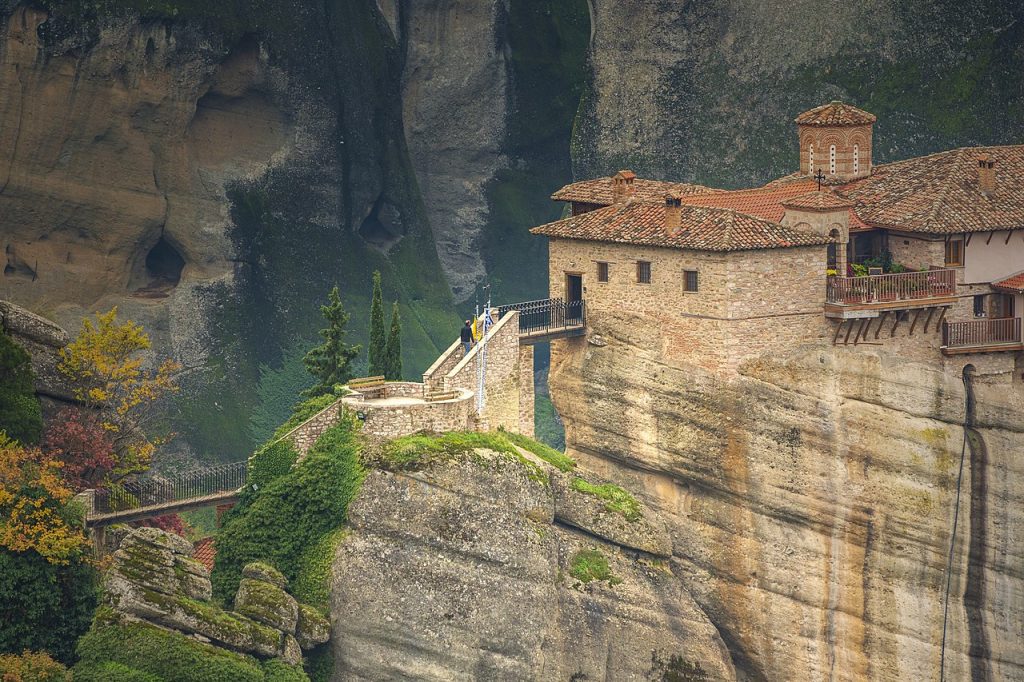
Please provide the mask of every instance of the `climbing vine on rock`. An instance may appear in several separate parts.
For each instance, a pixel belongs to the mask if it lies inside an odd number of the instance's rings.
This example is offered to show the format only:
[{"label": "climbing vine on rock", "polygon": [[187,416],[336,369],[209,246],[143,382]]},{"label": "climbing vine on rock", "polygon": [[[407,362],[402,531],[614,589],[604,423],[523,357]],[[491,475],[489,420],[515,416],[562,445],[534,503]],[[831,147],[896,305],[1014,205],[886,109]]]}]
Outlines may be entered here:
[{"label": "climbing vine on rock", "polygon": [[9,437],[30,445],[38,442],[42,426],[42,421],[40,405],[34,394],[34,375],[29,354],[17,344],[4,332],[0,329],[0,431],[6,432]]}]

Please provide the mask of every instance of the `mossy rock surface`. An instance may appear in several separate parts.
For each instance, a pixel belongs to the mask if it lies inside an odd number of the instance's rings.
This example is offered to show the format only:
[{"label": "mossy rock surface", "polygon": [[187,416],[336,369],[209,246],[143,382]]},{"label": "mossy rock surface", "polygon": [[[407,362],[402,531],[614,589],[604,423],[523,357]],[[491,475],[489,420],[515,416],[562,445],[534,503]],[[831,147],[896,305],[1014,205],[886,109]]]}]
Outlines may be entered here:
[{"label": "mossy rock surface", "polygon": [[235,599],[235,608],[237,612],[254,620],[291,635],[296,631],[299,615],[298,603],[294,598],[282,589],[269,583],[249,578],[243,578]]},{"label": "mossy rock surface", "polygon": [[243,567],[242,574],[243,577],[268,583],[282,589],[287,589],[288,585],[288,580],[282,573],[272,566],[263,562],[251,562]]},{"label": "mossy rock surface", "polygon": [[326,643],[330,637],[330,622],[314,607],[304,604],[299,604],[299,615],[296,636],[302,649],[310,649],[320,644]]}]

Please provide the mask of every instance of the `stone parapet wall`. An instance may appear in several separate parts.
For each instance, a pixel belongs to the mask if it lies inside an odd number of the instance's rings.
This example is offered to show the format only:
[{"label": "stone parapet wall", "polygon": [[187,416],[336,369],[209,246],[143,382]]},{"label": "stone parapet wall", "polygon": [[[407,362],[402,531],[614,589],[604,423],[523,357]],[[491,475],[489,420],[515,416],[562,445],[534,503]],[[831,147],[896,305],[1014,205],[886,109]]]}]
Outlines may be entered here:
[{"label": "stone parapet wall", "polygon": [[[409,401],[393,404],[371,400],[364,400],[357,396],[348,396],[342,400],[346,408],[356,413],[363,422],[362,430],[364,434],[382,438],[393,438],[423,432],[442,432],[472,430],[475,407],[472,391],[461,390],[456,398],[438,402]],[[415,384],[422,390],[423,384]]]},{"label": "stone parapet wall", "polygon": [[423,375],[423,383],[428,393],[442,390],[445,376],[461,361],[464,356],[461,342],[456,339]]},{"label": "stone parapet wall", "polygon": [[340,422],[342,415],[342,399],[334,403],[301,424],[278,440],[287,439],[291,441],[299,455],[299,459],[304,457],[319,437],[327,430]]},{"label": "stone parapet wall", "polygon": [[[519,431],[528,411],[531,425],[533,411],[532,354],[520,355],[518,312],[512,311],[499,320],[489,331],[486,341],[486,373],[483,417],[489,429],[502,427],[511,431]],[[477,390],[479,366],[484,348],[482,340],[444,377],[443,390],[463,389],[473,392]],[[527,375],[530,381],[522,381]]]}]

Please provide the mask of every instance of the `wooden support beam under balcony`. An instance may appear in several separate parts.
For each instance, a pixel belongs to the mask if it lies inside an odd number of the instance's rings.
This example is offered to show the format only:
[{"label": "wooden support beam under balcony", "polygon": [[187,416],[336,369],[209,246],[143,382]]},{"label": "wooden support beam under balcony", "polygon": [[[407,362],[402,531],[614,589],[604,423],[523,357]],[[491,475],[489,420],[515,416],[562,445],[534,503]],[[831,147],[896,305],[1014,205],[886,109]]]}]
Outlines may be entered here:
[{"label": "wooden support beam under balcony", "polygon": [[956,271],[952,269],[938,269],[934,270],[855,277],[832,276],[827,278],[827,296],[825,308],[825,316],[838,319],[858,319],[879,317],[884,311],[921,309],[952,305],[956,299]]},{"label": "wooden support beam under balcony", "polygon": [[944,322],[942,328],[942,353],[946,355],[973,353],[1006,352],[1024,351],[1024,338],[1022,338],[1022,321],[1020,317],[1008,318],[988,319],[954,322]]}]

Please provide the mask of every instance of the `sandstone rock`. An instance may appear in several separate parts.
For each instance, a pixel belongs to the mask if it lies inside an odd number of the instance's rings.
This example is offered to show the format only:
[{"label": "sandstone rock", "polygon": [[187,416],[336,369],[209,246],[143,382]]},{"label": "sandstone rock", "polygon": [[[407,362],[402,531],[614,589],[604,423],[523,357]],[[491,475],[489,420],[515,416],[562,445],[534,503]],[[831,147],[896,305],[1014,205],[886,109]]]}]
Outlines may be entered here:
[{"label": "sandstone rock", "polygon": [[197,575],[193,573],[185,572],[179,576],[180,589],[182,593],[189,598],[206,601],[212,598],[212,584],[209,577]]},{"label": "sandstone rock", "polygon": [[174,533],[170,533],[154,527],[142,527],[135,530],[122,541],[122,547],[131,547],[141,544],[148,544],[154,547],[167,550],[174,554],[184,557],[190,558],[193,550],[192,544],[184,538]]},{"label": "sandstone rock", "polygon": [[235,600],[235,610],[242,615],[291,635],[295,632],[299,616],[298,605],[295,599],[281,588],[269,583],[249,578],[242,578]]},{"label": "sandstone rock", "polygon": [[296,634],[296,638],[303,649],[311,649],[329,640],[331,629],[330,622],[325,618],[314,608],[305,604],[298,604],[299,612]]},{"label": "sandstone rock", "polygon": [[[677,322],[666,320],[655,337],[634,334],[651,323],[624,315],[591,316],[590,322],[616,343],[604,349],[573,340],[552,343],[551,396],[565,423],[568,447],[581,467],[639,493],[666,518],[673,538],[672,572],[721,631],[741,674],[751,679],[905,680],[938,678],[948,557],[964,419],[963,360],[942,357],[934,335],[899,338],[880,346],[833,347],[829,338],[816,347],[770,348],[731,377],[708,374],[671,343]],[[969,679],[972,667],[989,670],[995,679],[1021,679],[1024,661],[1016,634],[1024,625],[1024,581],[1008,567],[1024,559],[1011,538],[1024,527],[1024,473],[1015,454],[1024,451],[1024,394],[1019,356],[975,357],[977,410],[986,424],[979,432],[987,445],[988,458],[969,457],[965,464],[946,644],[946,678]],[[1002,584],[973,603],[983,574],[985,584]],[[970,650],[986,641],[988,654],[969,656]],[[974,519],[963,525],[965,511]]]},{"label": "sandstone rock", "polygon": [[[735,679],[725,643],[663,562],[636,560],[614,545],[592,539],[553,522],[553,489],[529,475],[533,469],[519,462],[471,460],[434,465],[413,474],[370,473],[348,511],[353,529],[340,546],[331,590],[332,644],[337,679],[556,679],[662,679],[656,660],[670,666],[673,660],[697,661],[713,680]],[[577,584],[570,575],[575,554],[599,544],[619,582]],[[547,515],[530,519],[530,511],[548,509]]]},{"label": "sandstone rock", "polygon": [[265,582],[282,589],[286,589],[288,585],[287,579],[282,573],[272,566],[268,564],[260,562],[251,562],[243,567],[242,573],[242,577]]},{"label": "sandstone rock", "polygon": [[667,526],[659,515],[641,505],[642,513],[635,518],[629,518],[619,511],[609,510],[606,501],[596,496],[575,490],[571,484],[576,475],[554,474],[551,479],[555,503],[555,519],[621,546],[641,550],[657,556],[666,558],[672,556],[672,540]]},{"label": "sandstone rock", "polygon": [[282,660],[291,665],[301,666],[302,662],[302,651],[298,642],[292,635],[286,634],[282,641],[280,656]]}]

